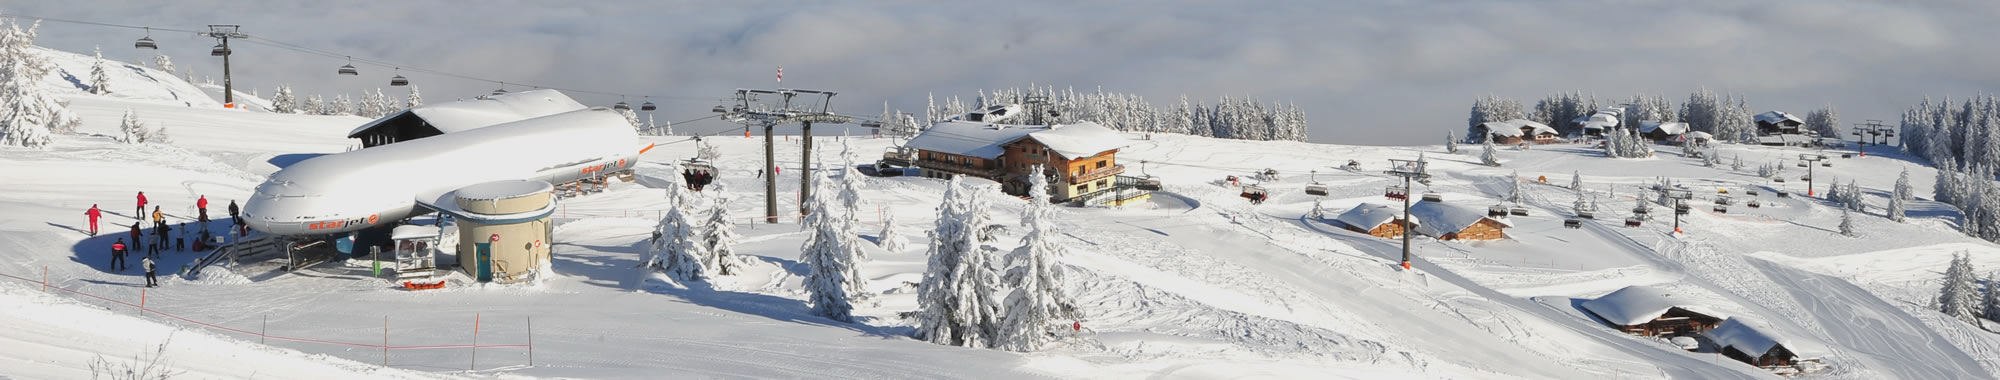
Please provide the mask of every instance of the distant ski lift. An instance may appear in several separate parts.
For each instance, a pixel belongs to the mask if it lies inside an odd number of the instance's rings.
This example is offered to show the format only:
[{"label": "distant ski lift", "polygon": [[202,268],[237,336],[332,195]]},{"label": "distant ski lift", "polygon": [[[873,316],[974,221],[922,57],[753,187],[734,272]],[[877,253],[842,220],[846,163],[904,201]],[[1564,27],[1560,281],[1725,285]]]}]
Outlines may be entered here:
[{"label": "distant ski lift", "polygon": [[1760,194],[1757,190],[1751,189],[1753,190],[1746,190],[1745,194],[1752,197],[1759,196]]},{"label": "distant ski lift", "polygon": [[1726,197],[1719,197],[1714,198],[1714,203],[1718,205],[1727,205],[1731,204],[1730,198]]},{"label": "distant ski lift", "polygon": [[1580,229],[1582,224],[1581,219],[1572,218],[1565,220],[1564,225],[1565,228],[1576,229]]},{"label": "distant ski lift", "polygon": [[1718,213],[1726,213],[1727,211],[1727,207],[1722,205],[1716,205],[1712,210],[1713,212]]},{"label": "distant ski lift", "polygon": [[352,61],[351,57],[348,57],[348,63],[338,68],[337,74],[342,75],[358,75],[358,70],[352,65]]},{"label": "distant ski lift", "polygon": [[1789,192],[1785,191],[1779,191],[1775,193],[1778,198],[1789,198]]},{"label": "distant ski lift", "polygon": [[1648,215],[1650,211],[1648,208],[1640,207],[1635,207],[1632,211],[1633,214],[1640,216]]},{"label": "distant ski lift", "polygon": [[146,49],[153,49],[157,50],[157,45],[155,41],[150,38],[150,27],[146,27],[146,35],[135,42],[135,48]]},{"label": "distant ski lift", "polygon": [[1802,161],[1797,162],[1796,165],[1798,167],[1808,167],[1809,165],[1807,162],[1802,160]]},{"label": "distant ski lift", "polygon": [[390,82],[390,86],[408,86],[409,82],[406,77],[399,75],[399,68],[396,68],[397,74],[393,76]]},{"label": "distant ski lift", "polygon": [[1162,184],[1160,180],[1148,173],[1147,168],[1148,161],[1141,160],[1141,171],[1142,177],[1135,186],[1138,189],[1148,191],[1158,191],[1162,189]]},{"label": "distant ski lift", "polygon": [[723,113],[728,112],[726,108],[720,105],[719,105],[712,107],[711,112],[716,113]]},{"label": "distant ski lift", "polygon": [[1406,189],[1400,186],[1391,185],[1385,188],[1385,197],[1392,199],[1396,199],[1403,200],[1408,198]]},{"label": "distant ski lift", "polygon": [[651,102],[649,100],[643,103],[642,103],[639,109],[642,111],[654,111],[658,108],[655,103]]},{"label": "distant ski lift", "polygon": [[1626,218],[1625,221],[1625,227],[1641,227],[1642,223],[1641,219],[1635,218]]},{"label": "distant ski lift", "polygon": [[1577,218],[1586,219],[1594,219],[1594,213],[1589,211],[1582,211],[1576,213]]},{"label": "distant ski lift", "polygon": [[1779,183],[1783,183],[1787,181],[1782,177],[1775,177],[1771,179],[1773,180],[1773,182]]},{"label": "distant ski lift", "polygon": [[1759,201],[1754,200],[1747,202],[1747,206],[1751,208],[1761,208],[1761,204]]},{"label": "distant ski lift", "polygon": [[1690,213],[1691,207],[1683,203],[1681,204],[1677,204],[1675,208],[1675,213],[1678,215],[1686,215]]},{"label": "distant ski lift", "polygon": [[212,50],[211,53],[212,56],[225,56],[230,55],[231,52],[229,48],[219,42]]},{"label": "distant ski lift", "polygon": [[1317,196],[1325,196],[1329,194],[1328,189],[1325,185],[1321,184],[1316,181],[1316,170],[1310,172],[1311,174],[1312,182],[1305,187],[1305,192],[1310,195]]},{"label": "distant ski lift", "polygon": [[1431,192],[1427,192],[1422,195],[1421,200],[1429,202],[1442,202],[1442,195],[1439,193]]},{"label": "distant ski lift", "polygon": [[507,94],[509,92],[504,89],[505,83],[501,81],[500,87],[492,92],[491,95],[495,96]]},{"label": "distant ski lift", "polygon": [[611,107],[615,110],[624,111],[629,111],[632,109],[625,101],[621,101],[615,104]]},{"label": "distant ski lift", "polygon": [[1824,167],[1831,167],[1832,165],[1832,161],[1821,161],[1821,166]]},{"label": "distant ski lift", "polygon": [[1500,205],[1497,205],[1489,207],[1488,212],[1488,217],[1504,217],[1508,215],[1509,211],[1506,207]]},{"label": "distant ski lift", "polygon": [[1249,186],[1244,186],[1240,196],[1248,200],[1253,204],[1260,204],[1268,198],[1268,192],[1260,186],[1256,185],[1247,185]]},{"label": "distant ski lift", "polygon": [[1521,207],[1514,207],[1509,210],[1509,214],[1516,216],[1529,216],[1529,210],[1525,208]]}]

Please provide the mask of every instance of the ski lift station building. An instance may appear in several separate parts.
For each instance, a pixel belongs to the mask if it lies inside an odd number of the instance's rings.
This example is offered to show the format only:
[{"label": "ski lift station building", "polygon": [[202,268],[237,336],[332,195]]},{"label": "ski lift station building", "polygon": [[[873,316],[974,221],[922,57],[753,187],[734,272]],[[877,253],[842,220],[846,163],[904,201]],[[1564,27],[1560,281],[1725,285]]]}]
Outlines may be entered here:
[{"label": "ski lift station building", "polygon": [[1030,182],[1028,175],[1037,164],[1043,166],[1050,181],[1052,202],[1082,201],[1090,205],[1121,205],[1141,202],[1149,198],[1151,193],[1133,188],[1137,181],[1120,178],[1126,167],[1116,162],[1116,152],[1131,143],[1115,131],[1093,122],[1049,125],[1016,125],[963,121],[939,122],[904,144],[917,151],[916,166],[923,168],[925,177],[942,178],[955,174],[986,179],[1001,183],[1003,191],[1011,195],[1026,196]]},{"label": "ski lift station building", "polygon": [[531,180],[503,180],[470,185],[454,191],[448,197],[451,202],[439,202],[440,211],[453,217],[458,231],[458,263],[469,275],[480,281],[512,282],[527,279],[549,261],[553,224],[549,218],[557,207],[552,198],[553,187],[548,182]]},{"label": "ski lift station building", "polygon": [[557,90],[540,89],[479,97],[474,99],[424,105],[395,112],[361,125],[349,133],[348,137],[361,140],[364,148],[429,137],[585,109],[586,107]]}]

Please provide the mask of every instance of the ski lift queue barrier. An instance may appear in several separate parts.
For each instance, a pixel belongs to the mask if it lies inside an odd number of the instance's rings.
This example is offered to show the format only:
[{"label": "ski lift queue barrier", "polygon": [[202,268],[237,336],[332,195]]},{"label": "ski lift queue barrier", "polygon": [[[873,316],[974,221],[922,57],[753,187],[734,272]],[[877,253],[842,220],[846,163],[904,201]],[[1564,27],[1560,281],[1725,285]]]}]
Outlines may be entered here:
[{"label": "ski lift queue barrier", "polygon": [[267,340],[272,340],[382,350],[382,365],[389,366],[389,351],[396,350],[468,349],[473,352],[469,368],[477,369],[477,349],[522,348],[527,350],[528,365],[533,366],[533,349],[532,318],[527,316],[525,330],[527,343],[513,344],[478,344],[481,327],[480,316],[475,312],[472,344],[391,345],[389,341],[388,316],[384,315],[383,335],[381,343],[367,343],[275,335],[268,334],[268,315],[257,331],[230,327],[161,311],[148,305],[148,294],[151,289],[141,288],[138,303],[134,303],[50,284],[45,266],[42,279],[37,280],[4,273],[0,273],[1,277],[39,285],[44,293],[55,290],[106,302],[136,308],[140,317],[152,315],[193,324],[215,330],[260,338],[258,343],[268,345]]}]

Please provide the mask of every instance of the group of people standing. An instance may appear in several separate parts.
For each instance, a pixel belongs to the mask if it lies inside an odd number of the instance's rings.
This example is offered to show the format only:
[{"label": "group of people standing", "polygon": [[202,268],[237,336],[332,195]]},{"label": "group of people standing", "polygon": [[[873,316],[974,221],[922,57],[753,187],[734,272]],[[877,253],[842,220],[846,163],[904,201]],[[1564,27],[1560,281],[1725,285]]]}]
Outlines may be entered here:
[{"label": "group of people standing", "polygon": [[[189,230],[185,221],[180,222],[177,227],[168,224],[165,213],[160,206],[154,205],[151,215],[154,226],[152,239],[146,239],[140,226],[147,216],[146,207],[150,202],[142,190],[136,197],[135,220],[130,229],[130,243],[124,238],[117,239],[112,245],[110,271],[126,271],[127,255],[143,250],[145,254],[141,262],[147,281],[146,287],[157,287],[155,258],[159,257],[159,251],[169,249],[180,251],[187,251]],[[194,251],[206,250],[211,236],[207,226],[209,219],[207,212],[208,202],[204,194],[196,200],[198,230],[194,242]],[[103,213],[96,204],[84,213],[89,218],[89,232],[93,237],[99,233],[99,222]],[[228,211],[232,219],[232,229],[243,231],[247,236],[247,229],[243,225],[238,205],[232,200],[228,206]],[[180,230],[179,235],[170,235],[176,230]]]}]

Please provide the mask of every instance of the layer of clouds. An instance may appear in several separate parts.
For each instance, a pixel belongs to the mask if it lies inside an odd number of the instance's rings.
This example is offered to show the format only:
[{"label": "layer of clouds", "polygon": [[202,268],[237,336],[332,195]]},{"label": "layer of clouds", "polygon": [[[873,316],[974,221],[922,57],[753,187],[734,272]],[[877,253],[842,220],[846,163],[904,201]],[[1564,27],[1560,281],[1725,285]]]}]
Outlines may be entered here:
[{"label": "layer of clouds", "polygon": [[[660,121],[699,118],[737,87],[773,87],[773,68],[785,66],[788,87],[839,90],[835,108],[872,116],[885,101],[898,108],[918,109],[927,93],[971,97],[977,90],[1036,84],[1137,93],[1163,103],[1185,93],[1199,100],[1229,95],[1295,103],[1308,111],[1315,141],[1366,144],[1430,144],[1448,130],[1461,130],[1472,97],[1493,94],[1530,100],[1558,91],[1580,90],[1610,100],[1644,92],[1679,99],[1700,87],[1747,95],[1754,108],[1802,111],[1834,103],[1846,119],[1894,119],[1901,109],[1925,96],[1965,95],[2000,89],[2000,50],[1989,47],[2000,29],[2000,2],[1859,0],[1805,1],[1364,1],[1222,2],[1182,0],[1101,2],[757,1],[703,2],[615,0],[578,2],[510,1],[298,1],[234,2],[206,0],[144,2],[87,0],[0,5],[4,13],[198,30],[210,23],[240,23],[247,34],[380,60],[515,82],[662,95]],[[387,85],[389,68],[364,66],[360,78],[333,75],[342,61],[251,44],[233,44],[237,84],[269,90],[288,83],[306,94],[354,93]],[[80,53],[102,44],[109,58],[137,61],[154,53],[128,48],[141,31],[46,22],[39,44]],[[164,52],[201,75],[219,75],[220,61],[205,55],[213,40],[179,33],[154,32]],[[496,85],[405,72],[434,101],[483,94]],[[616,97],[576,95],[587,104],[610,104]],[[728,125],[712,123],[681,128],[718,129]]]}]

